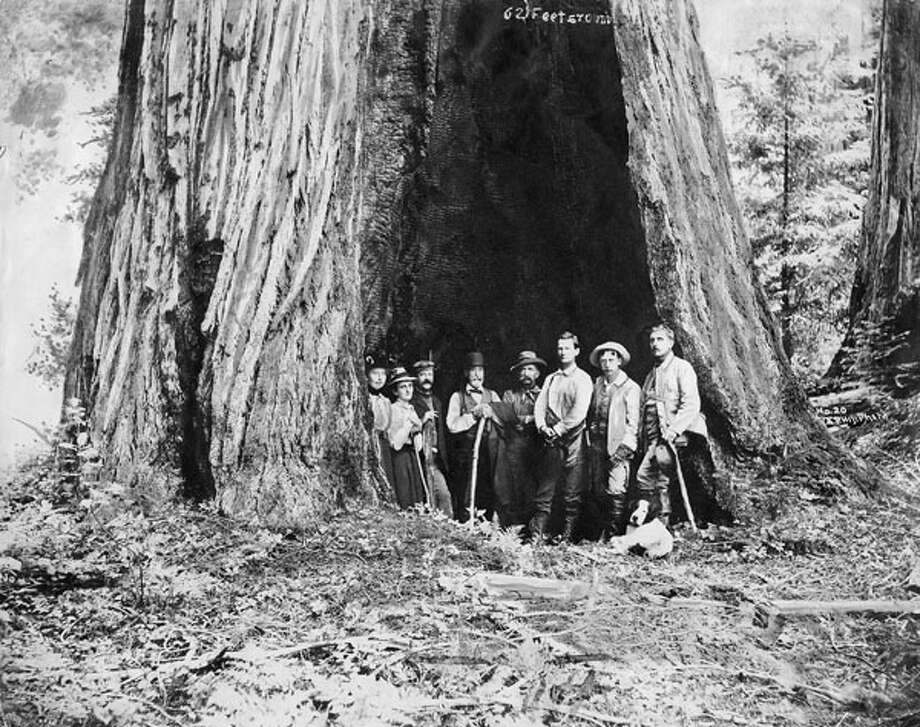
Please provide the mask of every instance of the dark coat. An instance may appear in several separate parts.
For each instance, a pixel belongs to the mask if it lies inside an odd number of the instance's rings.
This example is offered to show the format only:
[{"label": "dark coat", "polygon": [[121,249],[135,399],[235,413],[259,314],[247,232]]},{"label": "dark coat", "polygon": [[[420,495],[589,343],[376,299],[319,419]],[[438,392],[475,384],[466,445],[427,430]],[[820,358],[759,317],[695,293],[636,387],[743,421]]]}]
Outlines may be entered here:
[{"label": "dark coat", "polygon": [[432,394],[430,398],[431,404],[417,389],[411,401],[420,419],[432,408],[438,415],[434,423],[429,422],[424,425],[424,433],[427,438],[430,427],[435,427],[438,452],[434,462],[445,475],[449,475],[449,454],[445,423],[446,412],[440,400],[436,395]]}]

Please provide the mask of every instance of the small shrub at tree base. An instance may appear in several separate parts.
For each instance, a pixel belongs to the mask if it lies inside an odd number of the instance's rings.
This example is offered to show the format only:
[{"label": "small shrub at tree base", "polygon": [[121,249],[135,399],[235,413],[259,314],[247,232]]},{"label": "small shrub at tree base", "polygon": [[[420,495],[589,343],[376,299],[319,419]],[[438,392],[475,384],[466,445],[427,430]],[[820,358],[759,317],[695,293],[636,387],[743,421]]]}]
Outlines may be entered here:
[{"label": "small shrub at tree base", "polygon": [[49,313],[32,326],[32,334],[36,342],[31,355],[26,364],[26,369],[28,373],[39,378],[49,390],[58,389],[63,383],[76,317],[75,307],[72,299],[64,295],[55,284],[49,294]]}]

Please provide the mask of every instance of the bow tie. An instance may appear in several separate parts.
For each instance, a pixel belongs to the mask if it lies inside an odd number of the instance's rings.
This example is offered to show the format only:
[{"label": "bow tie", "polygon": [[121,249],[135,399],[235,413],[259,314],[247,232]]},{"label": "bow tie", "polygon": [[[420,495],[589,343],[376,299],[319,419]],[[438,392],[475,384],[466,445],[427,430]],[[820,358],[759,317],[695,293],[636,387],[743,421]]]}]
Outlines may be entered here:
[{"label": "bow tie", "polygon": [[483,390],[480,388],[476,388],[468,384],[467,389],[468,393],[482,394]]}]

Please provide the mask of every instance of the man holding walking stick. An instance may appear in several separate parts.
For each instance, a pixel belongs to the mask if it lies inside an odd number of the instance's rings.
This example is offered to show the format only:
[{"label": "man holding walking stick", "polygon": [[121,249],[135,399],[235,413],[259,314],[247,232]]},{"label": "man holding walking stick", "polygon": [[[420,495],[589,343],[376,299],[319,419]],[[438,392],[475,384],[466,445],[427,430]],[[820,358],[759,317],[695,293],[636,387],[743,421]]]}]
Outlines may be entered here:
[{"label": "man holding walking stick", "polygon": [[470,510],[484,510],[486,519],[490,520],[495,510],[493,480],[498,450],[500,422],[492,407],[501,403],[498,394],[484,386],[485,370],[484,355],[479,352],[471,352],[466,356],[464,368],[465,383],[449,400],[446,421],[447,429],[453,436],[450,448],[452,462],[450,466],[454,493],[463,495],[455,501],[455,514],[462,521],[475,514]]},{"label": "man holding walking stick", "polygon": [[446,477],[448,470],[446,437],[443,418],[443,409],[440,399],[433,392],[436,365],[431,357],[414,362],[413,367],[418,383],[411,402],[420,418],[422,430],[422,442],[421,459],[424,463],[425,475],[430,491],[433,507],[450,518],[454,512]]},{"label": "man holding walking stick", "polygon": [[[642,419],[640,449],[644,454],[637,473],[637,485],[639,497],[651,501],[657,496],[660,505],[659,518],[665,525],[669,524],[671,512],[670,479],[672,474],[680,475],[678,453],[687,443],[687,431],[707,437],[705,420],[702,414],[696,374],[691,364],[673,353],[674,333],[670,327],[662,324],[652,327],[649,336],[649,345],[656,363],[644,381],[640,406]],[[681,482],[681,489],[687,506],[685,488]],[[693,513],[688,512],[691,522]]]}]

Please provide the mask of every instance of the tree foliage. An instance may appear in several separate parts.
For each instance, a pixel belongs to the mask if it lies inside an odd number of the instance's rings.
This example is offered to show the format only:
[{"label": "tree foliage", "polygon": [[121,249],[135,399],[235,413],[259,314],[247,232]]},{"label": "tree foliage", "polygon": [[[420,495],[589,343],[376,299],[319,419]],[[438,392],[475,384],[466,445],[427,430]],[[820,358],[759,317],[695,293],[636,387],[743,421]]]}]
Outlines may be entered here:
[{"label": "tree foliage", "polygon": [[781,325],[784,347],[798,375],[810,384],[824,372],[846,329],[849,288],[854,272],[861,211],[865,200],[868,176],[873,54],[870,46],[851,48],[844,37],[829,45],[788,34],[760,38],[754,47],[741,53],[744,70],[728,79],[727,85],[736,95],[740,126],[729,138],[737,192],[746,216],[759,274]]},{"label": "tree foliage", "polygon": [[[0,107],[5,108],[4,121],[17,131],[15,172],[17,185],[23,197],[35,194],[41,184],[56,177],[63,171],[54,142],[61,132],[66,118],[67,91],[77,83],[90,93],[101,86],[117,61],[123,14],[123,4],[114,0],[38,0],[27,3],[5,3],[0,18],[0,65],[4,70],[0,77]],[[67,181],[72,184],[84,182],[89,174],[94,185],[98,175],[92,163],[86,168],[80,168]],[[92,142],[101,142],[105,137],[94,131]],[[78,198],[74,204],[79,210],[80,202]]]},{"label": "tree foliage", "polygon": [[[104,159],[101,155],[95,159],[85,164],[77,166],[64,180],[74,188],[67,210],[62,219],[67,222],[82,224],[87,217],[95,190],[102,175],[105,163]],[[100,104],[94,106],[84,114],[90,117],[91,121],[92,134],[90,138],[80,143],[81,147],[94,146],[102,152],[107,150],[112,137],[116,104],[116,97],[112,96]]]},{"label": "tree foliage", "polygon": [[73,334],[76,313],[73,300],[62,293],[55,284],[49,294],[49,313],[39,319],[38,323],[32,325],[32,333],[36,343],[26,366],[27,372],[42,380],[49,389],[54,390],[61,386],[64,378],[69,350]]}]

